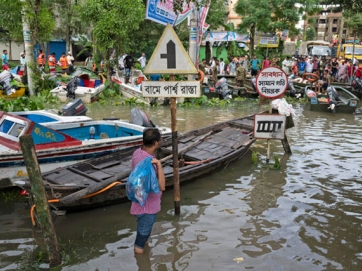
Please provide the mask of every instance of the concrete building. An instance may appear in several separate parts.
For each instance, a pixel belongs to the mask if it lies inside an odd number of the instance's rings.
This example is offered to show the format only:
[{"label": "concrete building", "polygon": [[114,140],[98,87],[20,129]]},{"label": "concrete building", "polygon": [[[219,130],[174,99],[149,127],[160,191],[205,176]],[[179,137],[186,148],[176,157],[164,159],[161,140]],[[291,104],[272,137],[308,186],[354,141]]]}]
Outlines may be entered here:
[{"label": "concrete building", "polygon": [[238,0],[227,0],[225,4],[228,5],[228,9],[227,22],[229,23],[233,23],[235,27],[236,29],[241,22],[243,18],[234,11],[234,7],[236,4]]},{"label": "concrete building", "polygon": [[[304,33],[310,27],[314,28],[316,35],[316,40],[323,40],[329,42],[332,40],[333,35],[338,35],[340,43],[345,41],[349,36],[348,30],[344,26],[343,18],[341,12],[336,13],[332,12],[332,6],[321,6],[321,11],[313,16],[307,16],[307,20],[305,20],[303,29]],[[310,24],[307,22],[312,18],[312,23]]]}]

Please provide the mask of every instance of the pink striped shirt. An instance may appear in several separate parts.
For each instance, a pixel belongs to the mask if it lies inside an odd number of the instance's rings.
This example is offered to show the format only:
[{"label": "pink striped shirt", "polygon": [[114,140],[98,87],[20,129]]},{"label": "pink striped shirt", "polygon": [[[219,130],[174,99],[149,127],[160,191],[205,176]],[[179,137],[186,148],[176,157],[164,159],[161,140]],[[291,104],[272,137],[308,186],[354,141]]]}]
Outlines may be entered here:
[{"label": "pink striped shirt", "polygon": [[[147,214],[154,214],[158,213],[161,209],[161,201],[162,193],[161,191],[157,194],[153,193],[149,193],[148,197],[144,206],[142,206],[136,202],[132,202],[130,212],[132,215]],[[131,165],[133,170],[137,164],[145,158],[151,156],[150,154],[142,150],[142,147],[138,149],[133,153]],[[155,172],[157,168],[154,164]]]}]

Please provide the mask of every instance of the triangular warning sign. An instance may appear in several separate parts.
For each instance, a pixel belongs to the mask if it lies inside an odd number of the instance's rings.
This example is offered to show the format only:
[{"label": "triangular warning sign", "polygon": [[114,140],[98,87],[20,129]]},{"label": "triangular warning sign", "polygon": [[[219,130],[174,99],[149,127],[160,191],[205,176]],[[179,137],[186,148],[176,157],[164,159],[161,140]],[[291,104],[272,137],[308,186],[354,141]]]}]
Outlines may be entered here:
[{"label": "triangular warning sign", "polygon": [[182,44],[174,30],[170,24],[168,24],[165,29],[146,67],[144,71],[145,74],[199,74],[196,68]]}]

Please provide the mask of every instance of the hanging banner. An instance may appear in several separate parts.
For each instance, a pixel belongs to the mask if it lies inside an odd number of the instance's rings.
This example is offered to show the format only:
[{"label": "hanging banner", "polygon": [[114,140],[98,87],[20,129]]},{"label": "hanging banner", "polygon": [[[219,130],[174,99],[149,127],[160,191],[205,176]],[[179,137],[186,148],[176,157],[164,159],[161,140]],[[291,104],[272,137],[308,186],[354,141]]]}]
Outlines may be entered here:
[{"label": "hanging banner", "polygon": [[249,36],[245,34],[241,34],[233,32],[228,31],[230,32],[225,31],[221,32],[215,32],[207,31],[206,34],[205,40],[208,41],[214,42],[227,41],[232,41],[245,42],[245,43],[249,40]]},{"label": "hanging banner", "polygon": [[260,35],[258,39],[258,46],[263,47],[273,48],[277,48],[279,45],[279,37],[275,35]]},{"label": "hanging banner", "polygon": [[189,16],[193,7],[193,3],[187,4],[185,1],[183,5],[183,10],[178,14],[175,13],[173,9],[173,4],[174,0],[148,0],[147,3],[146,14],[145,18],[158,23],[165,25],[169,24],[176,25],[180,23]]},{"label": "hanging banner", "polygon": [[210,26],[205,22],[209,10],[209,6],[205,6],[201,8],[198,13],[198,46],[200,46],[202,39],[202,37],[208,28]]}]

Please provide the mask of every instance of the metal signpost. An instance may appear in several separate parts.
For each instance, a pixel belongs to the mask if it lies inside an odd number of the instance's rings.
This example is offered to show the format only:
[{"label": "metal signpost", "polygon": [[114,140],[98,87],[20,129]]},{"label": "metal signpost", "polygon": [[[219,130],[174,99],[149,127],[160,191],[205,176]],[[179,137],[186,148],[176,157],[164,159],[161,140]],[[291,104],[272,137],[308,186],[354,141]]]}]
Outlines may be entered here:
[{"label": "metal signpost", "polygon": [[170,101],[171,115],[172,141],[173,164],[174,182],[174,198],[175,214],[180,214],[180,191],[179,174],[178,151],[177,126],[176,115],[176,97],[201,97],[201,89],[199,81],[175,81],[175,74],[199,74],[196,68],[183,46],[177,35],[170,24],[168,24],[165,29],[144,71],[145,74],[165,74],[170,75],[170,81],[144,81],[142,84],[143,97],[171,97]]},{"label": "metal signpost", "polygon": [[260,71],[256,79],[256,88],[259,94],[264,97],[269,99],[269,115],[265,114],[259,114],[255,115],[254,134],[254,138],[262,138],[267,139],[267,157],[266,161],[269,162],[270,156],[270,139],[281,139],[285,152],[291,153],[289,145],[285,134],[286,124],[286,117],[281,115],[276,114],[272,115],[272,100],[280,97],[284,94],[287,89],[288,83],[288,78],[284,71],[277,67],[269,67]]}]

